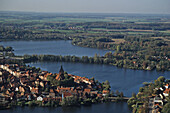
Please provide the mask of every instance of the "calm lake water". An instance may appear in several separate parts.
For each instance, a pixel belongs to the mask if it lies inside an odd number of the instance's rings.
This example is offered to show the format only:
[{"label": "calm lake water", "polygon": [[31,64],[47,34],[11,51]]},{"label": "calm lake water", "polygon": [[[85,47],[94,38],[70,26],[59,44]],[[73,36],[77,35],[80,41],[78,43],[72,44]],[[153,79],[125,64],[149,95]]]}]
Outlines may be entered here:
[{"label": "calm lake water", "polygon": [[[156,79],[160,76],[165,76],[165,77],[170,79],[170,72],[161,72],[151,71],[135,70],[118,68],[113,66],[106,65],[88,64],[75,63],[61,62],[38,62],[34,63],[30,63],[26,65],[29,65],[39,67],[43,70],[46,70],[53,73],[58,73],[61,65],[63,65],[64,70],[71,74],[82,76],[85,76],[89,78],[94,77],[101,82],[103,82],[108,79],[110,83],[113,91],[115,92],[116,90],[123,91],[125,96],[126,96],[130,97],[132,93],[133,92],[137,93],[139,88],[140,86],[141,88],[143,82],[150,82]],[[102,55],[109,51],[88,48],[84,48],[71,45],[71,41],[15,41],[11,41],[9,42],[0,42],[0,45],[8,46],[12,46],[15,50],[15,54],[19,55],[30,54],[50,54],[59,55],[59,54],[63,55],[90,56],[94,56],[95,53]],[[89,106],[74,107],[70,107],[62,108],[63,107],[55,108],[46,108],[38,107],[34,108],[24,107],[25,108],[18,107],[13,109],[5,110],[1,110],[0,113],[56,113],[54,112],[63,113],[97,113],[129,113],[131,112],[128,107],[125,101],[120,103],[111,103],[97,104]]]},{"label": "calm lake water", "polygon": [[61,55],[68,55],[85,56],[94,56],[95,54],[96,53],[100,55],[104,55],[107,52],[109,52],[109,50],[96,49],[92,48],[86,48],[75,46],[71,44],[71,41],[67,41],[61,40],[59,41],[14,41],[0,42],[0,45],[6,46],[10,46],[14,48],[15,51],[13,52],[17,55],[21,55],[28,54],[30,55],[35,54],[44,54]]},{"label": "calm lake water", "polygon": [[117,103],[116,102],[112,103],[106,103],[94,104],[90,106],[73,107],[59,107],[55,108],[45,107],[37,107],[33,108],[27,107],[19,107],[11,109],[5,110],[1,110],[0,113],[131,113],[131,112],[126,103],[127,102],[121,102]]}]

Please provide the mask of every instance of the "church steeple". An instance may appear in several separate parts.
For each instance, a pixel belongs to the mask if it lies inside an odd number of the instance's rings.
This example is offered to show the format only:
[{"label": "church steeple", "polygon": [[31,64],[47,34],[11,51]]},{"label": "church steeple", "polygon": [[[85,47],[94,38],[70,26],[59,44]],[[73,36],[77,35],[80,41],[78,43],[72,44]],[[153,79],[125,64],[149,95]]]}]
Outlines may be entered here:
[{"label": "church steeple", "polygon": [[59,73],[60,75],[65,73],[64,72],[62,65],[61,66]]},{"label": "church steeple", "polygon": [[64,71],[62,65],[61,66],[59,73],[56,77],[57,80],[63,80],[65,78],[64,75]]}]

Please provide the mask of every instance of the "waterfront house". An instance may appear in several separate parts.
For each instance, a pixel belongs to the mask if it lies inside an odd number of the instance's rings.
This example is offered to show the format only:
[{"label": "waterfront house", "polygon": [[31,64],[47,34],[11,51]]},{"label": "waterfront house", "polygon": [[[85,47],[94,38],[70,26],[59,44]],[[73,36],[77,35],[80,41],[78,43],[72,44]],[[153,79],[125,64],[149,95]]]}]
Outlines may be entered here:
[{"label": "waterfront house", "polygon": [[85,88],[83,92],[84,96],[87,94],[89,95],[91,93],[91,89],[89,88]]},{"label": "waterfront house", "polygon": [[37,99],[37,101],[43,101],[43,98],[40,96],[38,96]]},{"label": "waterfront house", "polygon": [[6,108],[7,107],[9,102],[7,100],[6,102],[5,96],[0,95],[0,109]]},{"label": "waterfront house", "polygon": [[18,92],[19,90],[18,86],[17,88],[16,86],[15,91]]},{"label": "waterfront house", "polygon": [[168,84],[166,84],[165,87],[166,89],[170,88],[170,85]]},{"label": "waterfront house", "polygon": [[50,89],[49,96],[49,97],[54,98],[55,98],[55,94],[53,89]]},{"label": "waterfront house", "polygon": [[164,96],[167,97],[169,96],[170,92],[170,87],[169,89],[165,89],[165,91],[163,93]]},{"label": "waterfront house", "polygon": [[74,95],[72,93],[67,91],[68,92],[63,92],[62,95],[62,99],[66,97],[69,97]]},{"label": "waterfront house", "polygon": [[103,90],[102,92],[103,96],[105,96],[111,92],[108,90]]},{"label": "waterfront house", "polygon": [[5,96],[2,96],[2,93],[0,96],[0,102],[6,101],[5,100]]},{"label": "waterfront house", "polygon": [[102,94],[98,93],[97,96],[97,97],[102,98],[103,97]]},{"label": "waterfront house", "polygon": [[45,103],[49,102],[50,101],[57,101],[61,102],[62,100],[62,98],[60,97],[50,98],[52,97],[44,97],[42,102]]},{"label": "waterfront house", "polygon": [[154,104],[159,104],[163,105],[163,101],[160,97],[156,96],[155,98],[154,96]]}]

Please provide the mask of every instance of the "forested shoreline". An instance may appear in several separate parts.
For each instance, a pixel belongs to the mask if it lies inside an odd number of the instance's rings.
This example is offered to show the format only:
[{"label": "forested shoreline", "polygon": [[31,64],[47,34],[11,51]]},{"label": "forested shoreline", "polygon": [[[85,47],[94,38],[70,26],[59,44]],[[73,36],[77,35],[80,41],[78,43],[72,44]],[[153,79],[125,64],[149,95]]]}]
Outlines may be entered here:
[{"label": "forested shoreline", "polygon": [[[113,65],[114,66],[121,68],[137,69],[140,70],[152,70],[156,69],[158,71],[169,71],[169,62],[165,61],[158,62],[154,61],[155,65],[147,63],[148,64],[142,63],[144,64],[140,64],[140,62],[138,62],[134,63],[134,61],[121,59],[121,57],[115,56],[115,53],[107,52],[104,56],[100,56],[96,54],[95,55],[94,57],[82,56],[83,57],[72,56],[68,55],[70,56],[53,55],[24,55],[24,62],[27,63],[40,61],[39,62],[53,61],[60,62],[65,62],[82,63],[99,64]],[[165,67],[160,67],[163,65]],[[152,63],[154,62],[149,62]],[[138,63],[138,67],[137,65]]]}]

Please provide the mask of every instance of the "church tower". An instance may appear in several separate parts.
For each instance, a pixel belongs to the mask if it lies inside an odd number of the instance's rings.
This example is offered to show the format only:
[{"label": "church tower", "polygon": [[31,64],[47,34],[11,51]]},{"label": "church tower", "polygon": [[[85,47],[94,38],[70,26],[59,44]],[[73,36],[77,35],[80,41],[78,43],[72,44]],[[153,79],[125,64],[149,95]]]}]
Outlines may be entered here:
[{"label": "church tower", "polygon": [[63,80],[65,78],[64,75],[64,71],[62,65],[61,66],[59,73],[56,77],[57,80]]},{"label": "church tower", "polygon": [[59,72],[59,76],[60,75],[64,74],[64,71],[62,66],[62,64]]}]

